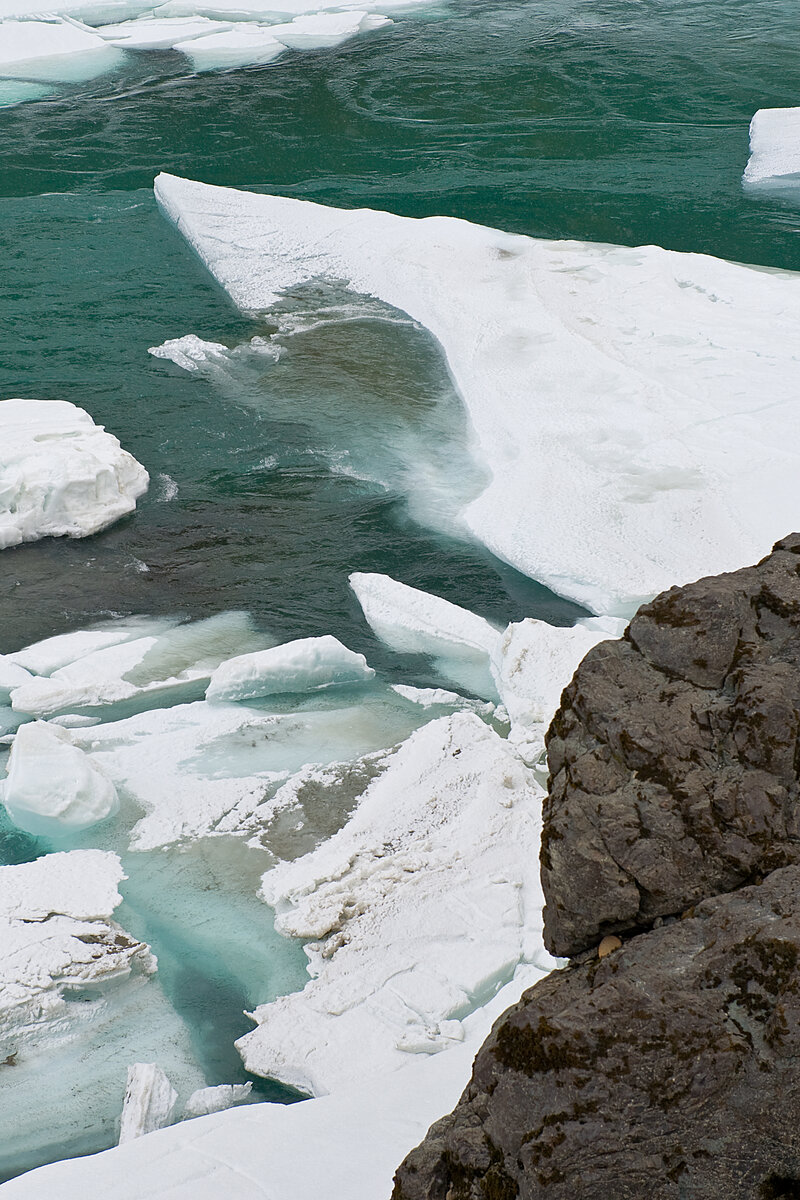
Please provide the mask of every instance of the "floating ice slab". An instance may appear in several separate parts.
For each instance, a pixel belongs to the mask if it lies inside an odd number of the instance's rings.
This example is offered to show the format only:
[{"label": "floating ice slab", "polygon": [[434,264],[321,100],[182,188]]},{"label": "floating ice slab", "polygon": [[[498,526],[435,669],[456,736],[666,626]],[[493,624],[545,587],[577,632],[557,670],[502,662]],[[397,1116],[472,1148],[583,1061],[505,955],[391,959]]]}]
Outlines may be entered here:
[{"label": "floating ice slab", "polygon": [[155,1063],[136,1063],[129,1066],[121,1120],[119,1141],[120,1145],[170,1125],[178,1095],[163,1070]]},{"label": "floating ice slab", "polygon": [[7,661],[17,664],[32,674],[46,676],[99,650],[146,636],[158,636],[164,634],[178,622],[172,619],[149,620],[141,618],[134,618],[127,620],[120,620],[89,630],[80,630],[47,638],[6,656]]},{"label": "floating ice slab", "polygon": [[120,447],[118,440],[94,423],[88,413],[69,403],[60,401],[6,400],[0,403],[0,549],[47,536],[83,537],[98,532],[134,510],[136,499],[147,489],[149,478],[143,467]]},{"label": "floating ice slab", "polygon": [[388,17],[361,11],[318,13],[300,16],[289,23],[272,26],[270,31],[275,38],[291,49],[302,50],[333,48],[361,32],[373,30],[392,23]]},{"label": "floating ice slab", "polygon": [[56,1196],[61,1200],[86,1200],[87,1196],[112,1196],[117,1200],[216,1200],[297,1200],[302,1197],[336,1200],[372,1200],[390,1196],[393,1174],[406,1153],[421,1140],[431,1123],[453,1108],[468,1081],[474,1056],[497,1018],[535,981],[536,970],[521,971],[487,1006],[464,1020],[465,1041],[434,1057],[407,1055],[404,1068],[387,1076],[364,1076],[353,1090],[294,1105],[265,1104],[251,1105],[175,1126],[99,1155],[66,1161],[28,1173],[3,1185],[3,1200],[42,1200],[42,1196]]},{"label": "floating ice slab", "polygon": [[743,177],[745,185],[756,185],[793,188],[800,188],[800,107],[763,109],[756,112],[750,124],[750,155]]},{"label": "floating ice slab", "polygon": [[38,721],[22,725],[16,735],[7,766],[8,776],[2,790],[2,800],[10,818],[18,828],[38,836],[57,837],[91,827],[117,811],[119,803],[113,782],[93,765],[87,755],[73,744],[68,730]]},{"label": "floating ice slab", "polygon": [[464,1039],[463,1017],[489,999],[523,962],[538,963],[544,971],[554,965],[542,946],[538,853],[542,791],[505,741],[471,713],[458,713],[431,722],[404,743],[361,797],[353,816],[340,832],[303,858],[279,865],[263,877],[263,896],[277,911],[276,928],[289,935],[314,940],[307,948],[312,978],[303,991],[259,1007],[253,1015],[259,1026],[237,1043],[248,1068],[319,1095],[357,1083],[364,1075],[379,1071],[383,1077],[402,1066],[409,1054],[435,1054]]},{"label": "floating ice slab", "polygon": [[111,68],[120,60],[119,54],[91,29],[72,20],[54,17],[38,20],[2,20],[0,14],[0,76],[45,82],[54,81],[75,82],[90,78]]},{"label": "floating ice slab", "polygon": [[195,70],[202,71],[268,63],[285,52],[287,46],[272,35],[269,26],[242,22],[226,31],[175,43],[174,49],[185,54],[190,60]]},{"label": "floating ice slab", "polygon": [[306,692],[333,685],[366,682],[376,674],[368,665],[364,656],[353,652],[331,635],[301,639],[248,655],[242,655],[224,662],[213,672],[205,697],[211,702],[224,702],[246,700],[281,693]]},{"label": "floating ice slab", "polygon": [[193,17],[164,19],[148,17],[99,28],[96,33],[105,40],[118,47],[131,50],[152,50],[173,48],[178,43],[229,30],[231,26],[230,22],[213,21],[205,17]]},{"label": "floating ice slab", "polygon": [[432,657],[439,672],[449,680],[481,696],[494,700],[498,698],[490,667],[492,658],[498,651],[501,632],[484,619],[443,599],[376,573],[353,573],[349,580],[369,624],[380,639],[391,648],[399,652],[424,654]]},{"label": "floating ice slab", "polygon": [[30,673],[8,656],[0,656],[0,705],[8,704],[11,692],[29,681],[32,677]]},{"label": "floating ice slab", "polygon": [[[36,676],[15,689],[11,696],[12,708],[42,718],[83,708],[101,709],[109,705],[134,702],[145,707],[156,707],[189,698],[187,691],[202,694],[213,672],[233,651],[262,647],[273,640],[254,629],[247,614],[234,612],[179,626],[155,627],[149,636],[129,637],[134,625],[123,622],[119,631],[126,639],[102,645],[102,637],[115,631],[86,631],[84,645],[87,649],[95,638],[99,647],[52,671],[47,677]],[[13,656],[16,662],[46,661],[48,652],[46,643]],[[63,643],[63,653],[74,653],[80,634],[75,633],[73,643]],[[52,647],[51,659],[58,648]]]},{"label": "floating ice slab", "polygon": [[794,448],[800,437],[794,334],[800,320],[800,276],[650,247],[631,248],[529,239],[448,218],[411,219],[367,210],[339,210],[297,200],[244,193],[161,175],[155,183],[158,201],[238,305],[247,312],[267,309],[286,289],[315,278],[339,279],[408,313],[438,337],[471,418],[475,453],[491,469],[491,482],[462,515],[469,530],[501,558],[596,612],[624,616],[665,587],[753,561],[800,519]]}]

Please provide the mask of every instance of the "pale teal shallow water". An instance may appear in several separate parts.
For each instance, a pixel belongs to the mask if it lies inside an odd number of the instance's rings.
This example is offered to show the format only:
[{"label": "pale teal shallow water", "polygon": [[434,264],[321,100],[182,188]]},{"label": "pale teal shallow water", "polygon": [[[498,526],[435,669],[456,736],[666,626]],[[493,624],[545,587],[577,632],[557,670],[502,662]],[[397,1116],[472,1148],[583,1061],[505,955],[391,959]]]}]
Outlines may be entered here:
[{"label": "pale teal shallow water", "polygon": [[[242,319],[154,207],[151,186],[158,170],[347,206],[368,204],[415,216],[445,213],[538,236],[646,243],[800,270],[799,213],[769,197],[746,197],[741,190],[749,120],[756,108],[800,103],[796,5],[788,2],[626,0],[573,4],[551,0],[532,6],[470,3],[412,18],[333,52],[287,56],[272,66],[191,78],[175,53],[134,57],[117,73],[0,111],[0,394],[71,399],[108,426],[151,471],[154,483],[134,518],[86,542],[52,542],[5,552],[0,563],[0,651],[113,612],[204,614],[244,607],[280,638],[333,632],[391,676],[427,683],[426,664],[391,656],[371,636],[345,583],[351,570],[380,570],[504,622],[528,614],[568,624],[579,611],[475,548],[431,530],[410,516],[406,497],[413,491],[414,427],[446,442],[453,473],[471,482],[460,412],[437,348],[426,334],[386,313],[289,340],[281,363],[215,380],[192,377],[147,355],[147,348],[188,332],[233,346],[274,328]],[[198,1057],[214,1082],[237,1069],[231,1049],[254,978],[237,977],[186,929],[151,909],[159,888],[148,865],[134,866],[125,918],[162,953],[164,989],[192,1032]],[[1,861],[23,861],[48,848],[0,824]],[[44,1146],[40,1158],[76,1152],[76,1146]],[[101,1130],[90,1148],[109,1141]]]}]

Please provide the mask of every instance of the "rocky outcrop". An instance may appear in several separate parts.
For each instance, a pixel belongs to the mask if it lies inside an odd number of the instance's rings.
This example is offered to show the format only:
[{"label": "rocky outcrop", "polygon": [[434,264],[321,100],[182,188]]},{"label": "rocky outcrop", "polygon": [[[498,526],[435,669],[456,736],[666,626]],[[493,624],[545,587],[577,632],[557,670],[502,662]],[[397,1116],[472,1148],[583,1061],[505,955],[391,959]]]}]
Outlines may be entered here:
[{"label": "rocky outcrop", "polygon": [[548,733],[550,777],[541,851],[547,948],[573,962],[532,989],[498,1021],[475,1061],[472,1079],[454,1112],[437,1123],[397,1171],[393,1200],[774,1200],[800,1194],[800,537],[792,534],[757,566],[671,590],[640,610],[622,641],[599,644],[582,661]]},{"label": "rocky outcrop", "polygon": [[548,976],[501,1018],[477,1056],[471,1082],[454,1112],[436,1124],[399,1169],[392,1200],[734,1200],[763,1200],[800,1194],[800,866],[775,871],[763,884],[702,902],[690,916],[629,940],[614,953]]},{"label": "rocky outcrop", "polygon": [[570,956],[598,943],[602,935],[649,927],[656,917],[679,912],[707,896],[732,890],[780,866],[800,861],[800,805],[798,798],[800,711],[800,535],[791,535],[757,566],[672,589],[639,610],[621,641],[601,643],[585,657],[567,690],[548,734],[549,794],[545,807],[541,863],[545,898],[545,942],[553,954]]}]

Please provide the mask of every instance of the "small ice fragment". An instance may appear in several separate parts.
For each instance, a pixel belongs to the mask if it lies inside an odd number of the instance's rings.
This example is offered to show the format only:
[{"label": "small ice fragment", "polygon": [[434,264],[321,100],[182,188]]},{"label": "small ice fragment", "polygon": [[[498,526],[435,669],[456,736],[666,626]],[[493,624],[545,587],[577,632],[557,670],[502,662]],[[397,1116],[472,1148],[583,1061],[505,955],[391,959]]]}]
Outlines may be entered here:
[{"label": "small ice fragment", "polygon": [[227,31],[175,43],[174,49],[187,55],[196,71],[202,71],[268,63],[284,52],[286,47],[272,35],[268,26],[255,23],[241,23]]},{"label": "small ice fragment", "polygon": [[744,185],[767,184],[800,187],[800,107],[759,109],[753,117],[750,126],[750,155],[743,177]]},{"label": "small ice fragment", "polygon": [[128,1068],[127,1084],[122,1113],[119,1141],[120,1145],[170,1124],[177,1096],[166,1075],[155,1063],[135,1063]]},{"label": "small ice fragment", "polygon": [[252,1083],[248,1082],[241,1085],[219,1085],[196,1090],[189,1098],[185,1105],[184,1114],[185,1118],[193,1118],[223,1111],[241,1102],[248,1097],[252,1089]]},{"label": "small ice fragment", "polygon": [[393,23],[389,18],[360,11],[350,12],[318,13],[298,16],[291,22],[270,27],[271,34],[286,46],[296,50],[309,50],[335,47],[366,29],[373,29]]}]

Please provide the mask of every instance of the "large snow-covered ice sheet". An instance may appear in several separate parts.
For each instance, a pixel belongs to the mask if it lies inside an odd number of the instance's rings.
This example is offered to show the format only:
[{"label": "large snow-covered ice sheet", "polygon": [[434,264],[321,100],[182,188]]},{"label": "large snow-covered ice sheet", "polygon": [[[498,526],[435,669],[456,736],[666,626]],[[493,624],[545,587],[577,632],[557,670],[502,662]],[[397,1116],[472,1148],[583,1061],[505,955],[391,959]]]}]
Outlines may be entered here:
[{"label": "large snow-covered ice sheet", "polygon": [[262,1103],[186,1122],[94,1157],[64,1161],[2,1184],[3,1200],[39,1200],[46,1195],[65,1200],[85,1200],[87,1195],[112,1197],[121,1200],[209,1200],[306,1200],[383,1200],[390,1195],[394,1171],[407,1152],[421,1140],[431,1123],[454,1106],[469,1079],[473,1058],[497,1018],[538,977],[536,969],[523,969],[489,1004],[464,1020],[464,1041],[435,1056],[409,1055],[403,1068],[387,1075],[365,1075],[355,1088],[290,1106]]},{"label": "large snow-covered ice sheet", "polygon": [[743,177],[744,184],[750,186],[800,188],[800,107],[757,110],[750,123],[750,155]]},{"label": "large snow-covered ice sheet", "polygon": [[800,434],[793,332],[800,318],[800,277],[652,247],[631,248],[529,239],[448,218],[411,219],[367,210],[344,211],[293,199],[249,194],[161,175],[155,183],[158,201],[242,310],[264,311],[288,288],[317,277],[338,278],[409,313],[439,338],[473,423],[475,452],[491,468],[492,482],[463,514],[468,528],[499,557],[596,611],[630,615],[642,599],[676,583],[728,569],[757,557],[800,518],[794,447]]},{"label": "large snow-covered ice sheet", "polygon": [[510,979],[521,962],[535,962],[545,971],[554,965],[542,946],[538,850],[542,791],[502,738],[471,713],[458,713],[431,722],[406,741],[362,795],[353,816],[340,832],[303,858],[280,864],[264,876],[262,891],[277,913],[276,926],[281,932],[307,940],[312,978],[303,991],[256,1009],[257,1028],[237,1043],[249,1068],[320,1095],[356,1083],[366,1073],[398,1070],[409,1054],[434,1054],[463,1039],[462,1019]]},{"label": "large snow-covered ice sheet", "polygon": [[116,438],[94,423],[87,412],[65,401],[13,400],[0,401],[0,549],[47,536],[83,537],[98,532],[134,510],[137,498],[147,489],[149,478],[144,468],[122,448]]}]

